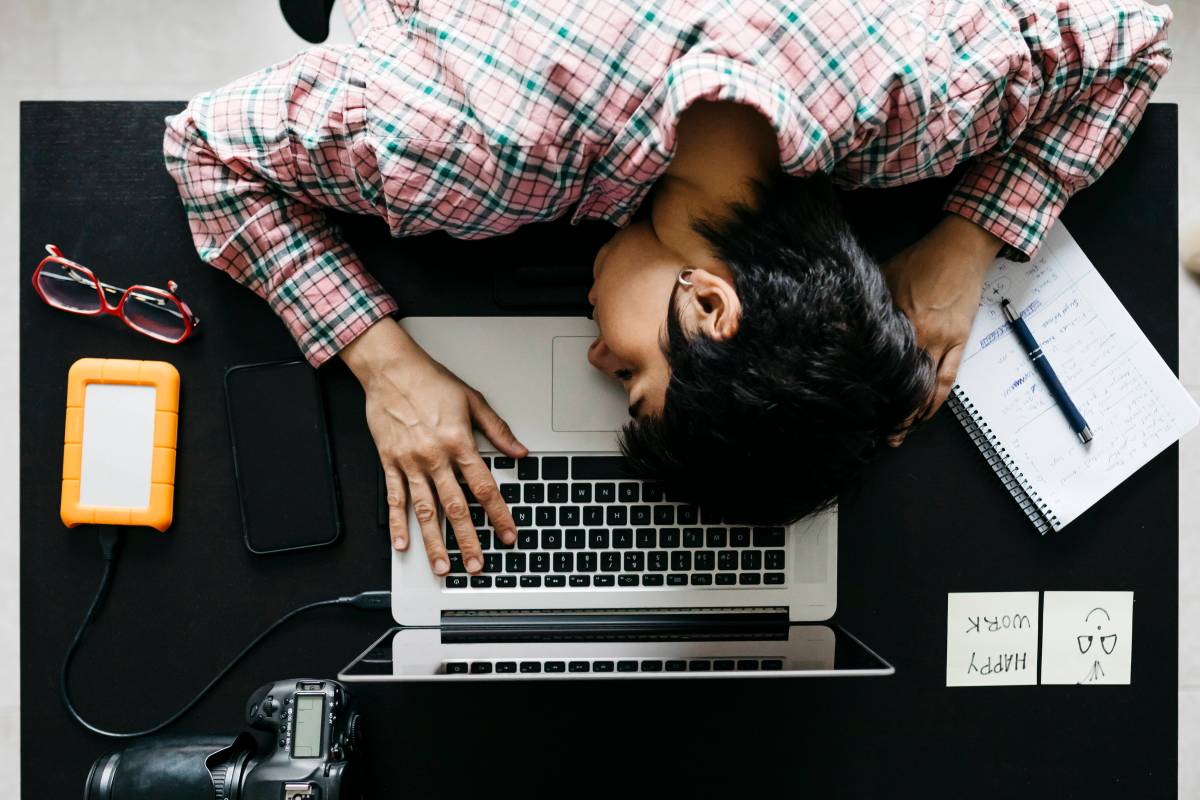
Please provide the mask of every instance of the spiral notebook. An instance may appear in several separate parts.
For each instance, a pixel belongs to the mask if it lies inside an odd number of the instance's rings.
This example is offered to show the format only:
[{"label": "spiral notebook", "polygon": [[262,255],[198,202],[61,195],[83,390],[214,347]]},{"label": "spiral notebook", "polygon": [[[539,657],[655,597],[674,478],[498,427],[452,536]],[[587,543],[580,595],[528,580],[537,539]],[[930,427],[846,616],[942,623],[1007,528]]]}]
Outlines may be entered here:
[{"label": "spiral notebook", "polygon": [[[1200,410],[1060,221],[1052,228],[1038,255],[1027,264],[998,259],[988,272],[982,300],[948,404],[997,475],[1041,534],[1063,528],[1200,421]],[[1096,438],[1082,445],[1001,314],[1000,300],[1006,297],[1019,310]]]}]

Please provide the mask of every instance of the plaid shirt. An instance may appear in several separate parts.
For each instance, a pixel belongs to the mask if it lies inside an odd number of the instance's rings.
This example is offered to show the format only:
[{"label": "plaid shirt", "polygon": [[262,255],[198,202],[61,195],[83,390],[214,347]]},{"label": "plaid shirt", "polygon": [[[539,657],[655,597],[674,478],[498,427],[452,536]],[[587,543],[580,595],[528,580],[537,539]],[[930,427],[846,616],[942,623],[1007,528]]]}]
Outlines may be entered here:
[{"label": "plaid shirt", "polygon": [[597,218],[623,226],[671,161],[679,114],[696,99],[737,101],[758,108],[776,129],[782,168],[792,174],[827,171],[841,187],[894,185],[945,174],[971,160],[944,206],[1002,238],[1007,257],[1029,258],[1074,192],[1094,181],[1121,152],[1172,57],[1164,38],[1171,10],[1130,0],[418,0],[360,0],[350,10],[356,45],[317,47],[192,100],[182,113],[168,118],[164,145],[167,167],[178,183],[198,254],[268,300],[313,365],[321,364],[396,306],[325,216],[324,208],[383,216],[395,237],[441,230],[461,239],[492,236],[570,212],[572,221]]}]

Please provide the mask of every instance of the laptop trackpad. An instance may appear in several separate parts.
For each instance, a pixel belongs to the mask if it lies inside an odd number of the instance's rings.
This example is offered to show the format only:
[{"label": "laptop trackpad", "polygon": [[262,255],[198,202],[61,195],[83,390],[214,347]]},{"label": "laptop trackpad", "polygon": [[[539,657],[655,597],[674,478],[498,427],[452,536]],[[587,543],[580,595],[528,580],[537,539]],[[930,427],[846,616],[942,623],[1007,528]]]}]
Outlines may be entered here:
[{"label": "laptop trackpad", "polygon": [[616,431],[629,420],[627,395],[621,385],[603,375],[587,361],[587,350],[593,339],[579,336],[558,336],[553,339],[552,373],[553,377],[552,427],[554,431],[601,432]]}]

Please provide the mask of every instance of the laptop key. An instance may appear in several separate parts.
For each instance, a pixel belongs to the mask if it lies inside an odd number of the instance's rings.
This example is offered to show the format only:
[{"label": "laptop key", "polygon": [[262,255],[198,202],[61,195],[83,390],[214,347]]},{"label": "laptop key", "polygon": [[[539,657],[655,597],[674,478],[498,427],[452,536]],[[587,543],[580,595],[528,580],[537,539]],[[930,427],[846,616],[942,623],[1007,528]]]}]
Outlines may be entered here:
[{"label": "laptop key", "polygon": [[661,502],[663,499],[663,492],[662,488],[659,484],[651,483],[646,483],[642,485],[642,500],[649,502]]},{"label": "laptop key", "polygon": [[627,522],[627,510],[625,506],[614,506],[607,507],[606,519],[609,526],[625,525]]},{"label": "laptop key", "polygon": [[653,510],[653,518],[654,524],[660,526],[673,524],[675,522],[674,507],[670,505],[656,505]]},{"label": "laptop key", "polygon": [[690,577],[691,584],[695,586],[706,586],[712,584],[712,576],[707,574],[692,574]]},{"label": "laptop key", "polygon": [[615,576],[611,575],[596,575],[593,579],[593,585],[597,587],[613,587],[615,583]]},{"label": "laptop key", "polygon": [[634,525],[647,525],[651,524],[651,507],[646,505],[635,505],[630,508],[630,523]]},{"label": "laptop key", "polygon": [[718,548],[726,546],[727,538],[727,533],[725,528],[707,528],[706,544],[710,548]]},{"label": "laptop key", "polygon": [[501,493],[502,499],[508,504],[520,502],[520,484],[514,483],[502,483],[499,488]]},{"label": "laptop key", "polygon": [[616,488],[614,483],[597,483],[595,486],[595,496],[596,502],[603,503],[613,503],[616,499]]},{"label": "laptop key", "polygon": [[557,550],[562,548],[562,531],[558,529],[544,529],[541,533],[541,545],[543,549],[552,550]]},{"label": "laptop key", "polygon": [[678,548],[680,545],[680,531],[676,528],[663,528],[659,533],[659,543],[662,548]]},{"label": "laptop key", "polygon": [[576,563],[576,569],[580,572],[595,572],[597,567],[597,554],[593,552],[582,552],[577,554]]},{"label": "laptop key", "polygon": [[592,502],[592,488],[590,483],[572,483],[570,489],[572,502],[582,504]]},{"label": "laptop key", "polygon": [[613,547],[620,549],[628,549],[632,547],[633,543],[633,533],[632,529],[624,528],[620,528],[613,531]]},{"label": "laptop key", "polygon": [[533,523],[533,518],[532,509],[528,506],[512,506],[510,510],[515,524],[518,528],[523,527],[530,527]]},{"label": "laptop key", "polygon": [[663,575],[658,573],[647,573],[642,576],[642,585],[647,586],[663,586]]},{"label": "laptop key", "polygon": [[624,574],[619,576],[618,585],[622,587],[630,587],[638,585],[638,575],[632,575]]},{"label": "laptop key", "polygon": [[767,550],[765,553],[765,567],[769,570],[780,570],[784,569],[785,563],[785,550]]},{"label": "laptop key", "polygon": [[466,674],[468,671],[468,664],[465,662],[447,662],[445,665],[445,670],[446,674]]},{"label": "laptop key", "polygon": [[515,588],[516,584],[516,577],[512,575],[501,575],[496,577],[494,583],[497,588]]},{"label": "laptop key", "polygon": [[634,482],[623,482],[618,485],[618,498],[621,503],[631,503],[638,502],[639,498],[639,484]]},{"label": "laptop key", "polygon": [[612,551],[607,551],[600,554],[600,568],[602,572],[611,573],[620,571],[620,554]]},{"label": "laptop key", "polygon": [[470,516],[473,526],[478,527],[482,526],[486,524],[486,519],[484,510],[481,506],[475,505],[471,505],[468,507]]},{"label": "laptop key", "polygon": [[757,547],[783,547],[785,542],[784,535],[784,528],[780,527],[755,527],[753,530],[753,544]]},{"label": "laptop key", "polygon": [[446,577],[445,582],[446,588],[455,589],[466,588],[467,584],[467,577],[464,575],[451,575]]},{"label": "laptop key", "polygon": [[688,505],[683,505],[678,508],[676,514],[679,525],[693,525],[697,523],[698,519],[698,510],[696,506]]},{"label": "laptop key", "polygon": [[686,671],[687,667],[687,662],[683,660],[669,660],[665,662],[665,668],[667,672],[679,672]]},{"label": "laptop key", "polygon": [[779,572],[768,572],[764,578],[764,582],[769,585],[781,585],[785,583],[785,573]]},{"label": "laptop key", "polygon": [[755,571],[762,569],[762,552],[757,550],[746,550],[741,552],[741,569]]},{"label": "laptop key", "polygon": [[696,659],[688,662],[688,671],[694,671],[698,672],[703,671],[710,671],[711,667],[711,663],[707,660],[702,660]]},{"label": "laptop key", "polygon": [[539,483],[526,483],[523,487],[523,499],[525,503],[538,504],[545,502],[545,489],[543,484]]},{"label": "laptop key", "polygon": [[740,671],[757,671],[759,668],[759,664],[757,660],[751,659],[742,659],[737,661],[737,669]]},{"label": "laptop key", "polygon": [[516,662],[510,661],[500,661],[495,664],[495,669],[496,673],[505,673],[503,674],[514,673],[517,671],[517,666]]},{"label": "laptop key", "polygon": [[450,523],[447,521],[447,527],[448,529],[445,535],[445,543],[448,551],[457,551],[460,549],[455,535],[453,531],[450,527]]},{"label": "laptop key", "polygon": [[682,533],[683,535],[683,545],[688,548],[698,548],[703,546],[704,542],[704,536],[701,528],[685,528]]},{"label": "laptop key", "polygon": [[629,572],[641,572],[644,568],[644,554],[637,551],[632,551],[624,554],[624,571]]},{"label": "laptop key", "polygon": [[565,506],[559,509],[559,524],[566,526],[572,526],[580,524],[580,508],[576,506]]},{"label": "laptop key", "polygon": [[540,575],[522,575],[520,578],[520,584],[522,588],[536,588],[541,586],[542,579]]},{"label": "laptop key", "polygon": [[493,462],[493,467],[497,470],[510,470],[514,468],[515,464],[515,459],[507,456],[495,456]]},{"label": "laptop key", "polygon": [[701,571],[712,571],[715,567],[715,555],[713,551],[709,550],[705,550],[696,552],[694,558],[694,569]]},{"label": "laptop key", "polygon": [[739,583],[742,585],[759,585],[761,582],[761,576],[757,573],[741,573],[739,577]]},{"label": "laptop key", "polygon": [[470,586],[473,588],[490,588],[492,584],[492,577],[487,575],[476,575],[470,577]]},{"label": "laptop key", "polygon": [[548,456],[543,458],[541,464],[542,474],[542,478],[546,480],[560,480],[568,478],[568,460],[566,457]]},{"label": "laptop key", "polygon": [[674,573],[667,576],[667,585],[674,586],[683,586],[688,584],[688,574],[674,574]]},{"label": "laptop key", "polygon": [[534,529],[525,528],[517,530],[517,548],[520,550],[535,550],[538,546],[538,531]]},{"label": "laptop key", "polygon": [[743,527],[735,527],[730,529],[730,545],[733,547],[748,547],[750,544],[750,529]]},{"label": "laptop key", "polygon": [[555,507],[551,506],[541,506],[536,509],[535,517],[536,521],[536,526],[540,528],[550,527],[557,524],[557,516]]},{"label": "laptop key", "polygon": [[578,588],[579,587],[586,587],[591,585],[591,575],[583,575],[575,574],[570,576],[569,577],[569,586]]},{"label": "laptop key", "polygon": [[538,480],[539,476],[539,464],[537,456],[529,456],[529,457],[518,459],[517,466],[518,479],[522,481],[529,481]]},{"label": "laptop key", "polygon": [[503,567],[501,554],[494,552],[484,553],[484,572],[492,574],[498,573],[502,571]]},{"label": "laptop key", "polygon": [[639,528],[636,532],[636,544],[638,548],[645,549],[656,548],[658,533],[654,528]]},{"label": "laptop key", "polygon": [[524,674],[535,673],[540,673],[542,670],[542,663],[535,661],[524,661],[520,663],[520,672]]},{"label": "laptop key", "polygon": [[668,567],[668,556],[666,552],[659,550],[648,553],[647,561],[649,570],[656,572],[665,572]]},{"label": "laptop key", "polygon": [[586,535],[584,529],[568,529],[565,533],[565,545],[567,549],[574,550],[586,548]]},{"label": "laptop key", "polygon": [[492,672],[493,666],[490,662],[475,661],[470,666],[470,672],[473,674],[487,674]]},{"label": "laptop key", "polygon": [[622,660],[617,662],[617,670],[620,672],[636,672],[638,669],[638,662],[630,660]]},{"label": "laptop key", "polygon": [[570,661],[568,667],[570,673],[584,673],[590,671],[590,664],[586,661]]},{"label": "laptop key", "polygon": [[713,667],[714,671],[732,671],[735,667],[735,662],[730,659],[715,659],[713,662]]},{"label": "laptop key", "polygon": [[592,662],[592,671],[600,673],[609,673],[614,671],[614,662],[610,660],[597,660]]},{"label": "laptop key", "polygon": [[548,496],[549,502],[559,504],[568,502],[569,498],[569,492],[567,483],[557,482],[548,484]]},{"label": "laptop key", "polygon": [[725,571],[736,570],[738,566],[737,552],[732,550],[723,550],[718,553],[717,560],[719,569]]},{"label": "laptop key", "polygon": [[515,542],[508,544],[505,543],[498,534],[493,537],[494,548],[498,550],[511,550],[515,547]]},{"label": "laptop key", "polygon": [[567,552],[559,552],[554,554],[552,560],[554,572],[559,573],[568,573],[573,571],[574,554]]},{"label": "laptop key", "polygon": [[550,554],[543,552],[534,552],[529,555],[529,567],[531,572],[540,573],[549,572],[550,566]]},{"label": "laptop key", "polygon": [[490,530],[477,528],[476,533],[482,550],[488,550],[492,549],[492,531]]},{"label": "laptop key", "polygon": [[604,525],[604,521],[603,508],[599,506],[585,506],[583,509],[583,524],[588,527],[598,527]]},{"label": "laptop key", "polygon": [[547,575],[544,581],[544,585],[549,588],[560,588],[566,586],[566,577],[562,575]]},{"label": "laptop key", "polygon": [[610,541],[610,535],[608,529],[593,529],[588,532],[589,547],[594,550],[601,550],[608,549]]},{"label": "laptop key", "polygon": [[562,661],[552,660],[550,661],[544,661],[543,666],[546,673],[560,673],[565,671],[565,663]]},{"label": "laptop key", "polygon": [[690,571],[692,562],[692,553],[689,551],[675,551],[670,554],[671,564],[671,569],[677,571]]},{"label": "laptop key", "polygon": [[462,553],[450,553],[449,558],[450,572],[455,574],[460,573],[465,573],[466,569],[463,560]]},{"label": "laptop key", "polygon": [[735,573],[720,573],[715,576],[715,584],[723,586],[734,585],[737,577]]},{"label": "laptop key", "polygon": [[511,552],[505,554],[505,571],[509,573],[523,573],[526,569],[526,554],[521,552]]},{"label": "laptop key", "polygon": [[780,659],[763,659],[761,662],[761,670],[782,670],[783,666],[783,661]]}]

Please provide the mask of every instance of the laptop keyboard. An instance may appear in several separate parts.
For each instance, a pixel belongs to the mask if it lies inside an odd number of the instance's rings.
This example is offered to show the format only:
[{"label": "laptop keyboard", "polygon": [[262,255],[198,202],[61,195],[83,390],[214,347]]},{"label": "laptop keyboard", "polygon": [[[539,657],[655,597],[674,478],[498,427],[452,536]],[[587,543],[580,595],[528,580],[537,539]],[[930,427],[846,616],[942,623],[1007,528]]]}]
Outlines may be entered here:
[{"label": "laptop keyboard", "polygon": [[620,456],[531,456],[523,459],[495,456],[485,458],[517,525],[516,543],[505,546],[487,522],[484,510],[463,487],[484,555],[483,574],[468,576],[458,543],[447,521],[444,536],[450,559],[450,574],[444,578],[445,589],[466,591],[627,589],[666,590],[687,588],[780,587],[786,583],[785,539],[783,526],[731,526],[694,506],[671,501],[657,484],[628,479]]},{"label": "laptop keyboard", "polygon": [[521,660],[479,659],[446,661],[441,673],[451,675],[533,674],[628,673],[754,671],[778,671],[784,668],[784,660],[779,658],[704,658],[672,659],[619,659],[590,658],[586,659],[557,659]]}]

